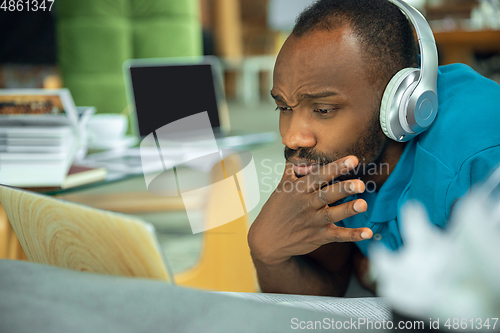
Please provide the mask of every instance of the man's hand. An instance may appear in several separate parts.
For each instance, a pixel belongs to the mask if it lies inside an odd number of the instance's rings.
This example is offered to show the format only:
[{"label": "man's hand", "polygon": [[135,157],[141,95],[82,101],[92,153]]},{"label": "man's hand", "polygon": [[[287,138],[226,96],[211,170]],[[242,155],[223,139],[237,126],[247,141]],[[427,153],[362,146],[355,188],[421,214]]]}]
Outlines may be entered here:
[{"label": "man's hand", "polygon": [[307,254],[317,249],[322,245],[334,242],[352,242],[371,238],[373,234],[371,230],[367,228],[350,229],[336,226],[335,222],[367,210],[367,203],[361,199],[344,203],[333,207],[327,205],[356,193],[362,193],[365,189],[364,183],[359,180],[350,180],[329,184],[334,178],[346,173],[358,165],[358,159],[352,155],[344,158],[323,166],[316,165],[314,170],[299,179],[295,174],[292,163],[287,163],[283,177],[275,190],[250,228],[248,239],[253,258],[268,266],[280,265],[294,256]]}]

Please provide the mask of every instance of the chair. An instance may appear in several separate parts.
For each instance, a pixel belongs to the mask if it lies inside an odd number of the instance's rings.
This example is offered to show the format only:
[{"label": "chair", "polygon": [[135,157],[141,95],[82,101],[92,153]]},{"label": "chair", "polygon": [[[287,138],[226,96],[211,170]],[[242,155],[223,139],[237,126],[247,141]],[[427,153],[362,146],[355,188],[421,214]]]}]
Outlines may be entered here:
[{"label": "chair", "polygon": [[[157,243],[148,224],[128,216],[104,211],[13,188],[0,186],[0,199],[7,214],[17,237],[29,261],[81,271],[112,275],[149,278],[167,281],[170,279]],[[10,253],[19,257],[21,253],[16,253],[9,249]]]},{"label": "chair", "polygon": [[[255,272],[247,241],[248,227],[248,213],[241,217],[231,222],[216,228],[204,232],[201,258],[195,267],[185,272],[175,275],[176,284],[195,288],[224,291],[257,292],[257,284]],[[237,155],[232,155],[223,160],[223,166],[224,170],[240,170],[241,166],[241,162]],[[208,200],[207,209],[208,214],[206,217],[208,226],[211,220],[215,219],[217,214],[209,208],[218,199],[214,195],[210,195]],[[212,177],[215,178],[214,171],[212,171]]]},{"label": "chair", "polygon": [[22,248],[20,243],[8,219],[5,211],[0,204],[0,259],[24,260],[28,260],[28,259]]},{"label": "chair", "polygon": [[11,227],[5,212],[1,206],[0,204],[0,258],[8,258],[9,240],[10,229],[9,228]]}]

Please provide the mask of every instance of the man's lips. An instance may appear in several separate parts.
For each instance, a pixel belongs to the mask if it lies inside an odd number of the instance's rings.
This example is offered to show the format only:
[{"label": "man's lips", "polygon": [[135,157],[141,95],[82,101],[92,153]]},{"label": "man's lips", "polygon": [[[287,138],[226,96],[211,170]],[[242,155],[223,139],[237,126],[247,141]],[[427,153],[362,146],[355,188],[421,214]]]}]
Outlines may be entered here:
[{"label": "man's lips", "polygon": [[298,166],[294,165],[293,167],[296,174],[296,175],[300,176],[304,176],[312,172],[313,168],[317,165],[302,166]]},{"label": "man's lips", "polygon": [[318,164],[310,161],[293,159],[289,161],[293,164],[294,173],[295,172],[297,176],[304,176],[310,173],[316,168],[317,168]]}]

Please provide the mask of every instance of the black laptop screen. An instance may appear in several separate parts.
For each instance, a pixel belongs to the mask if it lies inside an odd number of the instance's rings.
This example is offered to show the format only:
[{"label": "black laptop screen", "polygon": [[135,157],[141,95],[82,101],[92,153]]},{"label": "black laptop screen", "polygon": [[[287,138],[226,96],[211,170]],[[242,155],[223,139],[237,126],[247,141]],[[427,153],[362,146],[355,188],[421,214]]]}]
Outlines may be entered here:
[{"label": "black laptop screen", "polygon": [[131,81],[135,102],[139,132],[140,136],[144,137],[159,128],[169,123],[200,112],[207,111],[213,129],[220,127],[212,69],[210,64],[193,65],[137,67],[130,68]]}]

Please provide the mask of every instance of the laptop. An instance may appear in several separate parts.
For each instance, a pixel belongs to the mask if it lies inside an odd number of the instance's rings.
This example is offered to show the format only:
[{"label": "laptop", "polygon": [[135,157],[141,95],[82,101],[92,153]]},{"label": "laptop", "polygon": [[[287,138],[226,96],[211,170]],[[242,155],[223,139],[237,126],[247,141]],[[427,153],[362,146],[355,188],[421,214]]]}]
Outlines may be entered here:
[{"label": "laptop", "polygon": [[123,66],[128,102],[133,108],[132,117],[133,126],[140,138],[144,138],[161,127],[177,120],[203,112],[207,112],[215,136],[220,144],[224,144],[223,138],[236,136],[241,138],[240,143],[247,144],[266,142],[271,137],[270,133],[240,132],[231,131],[227,102],[225,98],[222,67],[217,57],[213,56],[165,58],[155,59],[133,59],[125,61]]},{"label": "laptop", "polygon": [[0,201],[29,261],[70,269],[112,275],[157,279],[174,284],[173,275],[160,246],[153,225],[131,216],[100,210],[38,194],[0,185]]},{"label": "laptop", "polygon": [[[237,132],[231,131],[227,104],[224,94],[222,69],[218,58],[213,56],[197,57],[165,58],[143,59],[131,59],[124,62],[123,68],[128,104],[132,108],[130,120],[134,135],[141,140],[162,127],[178,120],[204,112],[207,112],[217,144],[220,148],[240,148],[255,144],[270,142],[276,140],[276,133],[272,132],[257,133],[253,132]],[[119,151],[110,151],[88,156],[84,164],[91,166],[102,167],[119,172],[142,173],[139,148],[132,148]],[[199,146],[204,147],[201,140]],[[156,146],[150,147],[155,150]]]},{"label": "laptop", "polygon": [[216,57],[212,56],[198,57],[165,58],[155,59],[132,59],[125,62],[123,67],[126,90],[129,105],[133,107],[132,125],[142,139],[162,126],[183,118],[202,112],[207,111],[215,135],[219,137],[230,133],[230,126],[227,105],[224,95],[222,71],[220,63]]}]

